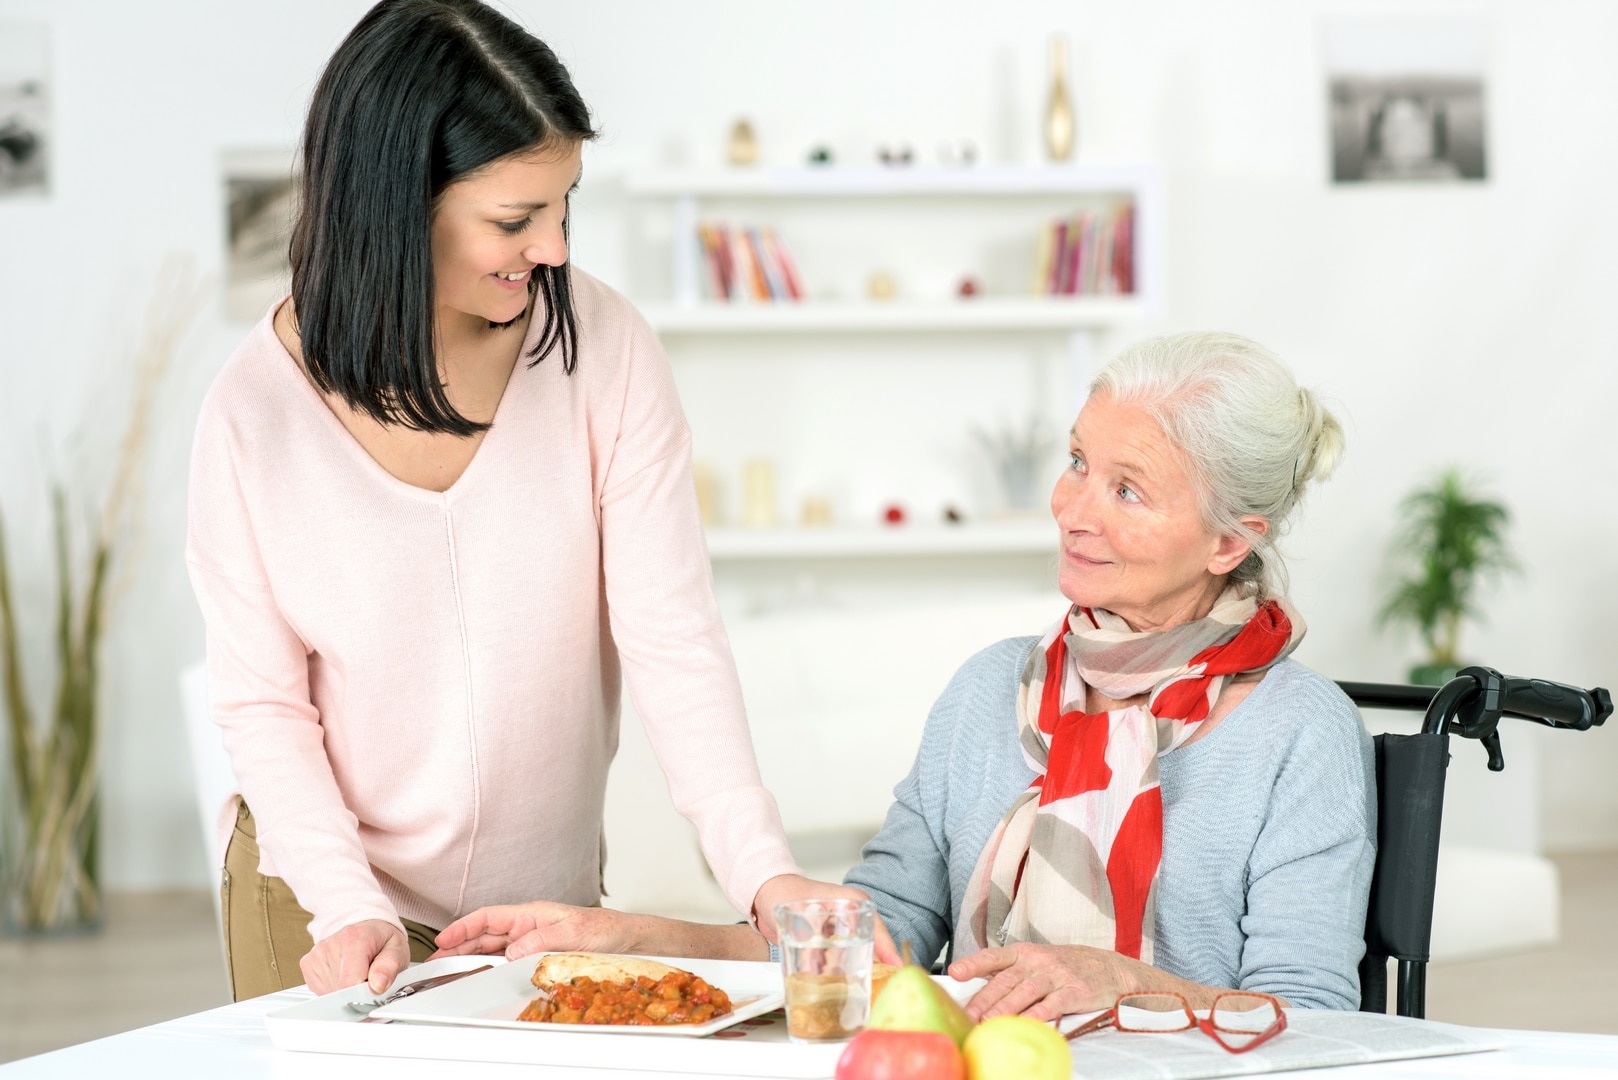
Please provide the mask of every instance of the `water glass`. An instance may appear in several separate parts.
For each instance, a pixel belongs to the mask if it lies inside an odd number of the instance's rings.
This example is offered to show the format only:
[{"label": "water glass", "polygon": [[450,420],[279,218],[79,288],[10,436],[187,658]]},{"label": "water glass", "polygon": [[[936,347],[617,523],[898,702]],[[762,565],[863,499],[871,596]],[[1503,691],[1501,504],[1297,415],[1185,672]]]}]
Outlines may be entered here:
[{"label": "water glass", "polygon": [[774,907],[782,957],[789,1038],[796,1043],[815,1043],[848,1039],[864,1026],[869,1012],[876,909],[867,900],[794,900]]}]

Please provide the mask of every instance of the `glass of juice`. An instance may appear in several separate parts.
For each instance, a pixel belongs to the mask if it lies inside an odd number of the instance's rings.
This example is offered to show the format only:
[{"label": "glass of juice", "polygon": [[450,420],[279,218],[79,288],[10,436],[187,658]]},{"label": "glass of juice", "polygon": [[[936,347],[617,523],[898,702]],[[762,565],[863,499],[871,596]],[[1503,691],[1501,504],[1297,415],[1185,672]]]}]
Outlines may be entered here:
[{"label": "glass of juice", "polygon": [[869,1014],[874,943],[875,908],[870,900],[798,900],[775,906],[782,958],[788,1031],[792,1042],[815,1043],[848,1039],[863,1027]]}]

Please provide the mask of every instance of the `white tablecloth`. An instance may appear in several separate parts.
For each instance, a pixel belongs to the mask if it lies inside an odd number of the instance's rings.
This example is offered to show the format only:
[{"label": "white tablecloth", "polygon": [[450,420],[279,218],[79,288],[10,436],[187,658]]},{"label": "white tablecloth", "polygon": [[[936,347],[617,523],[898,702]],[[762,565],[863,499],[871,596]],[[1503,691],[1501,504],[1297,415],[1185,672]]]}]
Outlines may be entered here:
[{"label": "white tablecloth", "polygon": [[[307,990],[296,989],[190,1016],[0,1066],[0,1080],[35,1078],[153,1078],[200,1077],[254,1080],[444,1080],[449,1077],[483,1080],[539,1076],[585,1080],[665,1080],[671,1074],[598,1068],[562,1068],[287,1052],[273,1048],[262,1019],[267,1012],[309,998]],[[1351,1077],[1361,1080],[1399,1080],[1436,1077],[1610,1080],[1618,1075],[1618,1036],[1522,1031],[1493,1032],[1509,1045],[1499,1051],[1340,1068],[1317,1069],[1286,1074],[1318,1080]]]}]

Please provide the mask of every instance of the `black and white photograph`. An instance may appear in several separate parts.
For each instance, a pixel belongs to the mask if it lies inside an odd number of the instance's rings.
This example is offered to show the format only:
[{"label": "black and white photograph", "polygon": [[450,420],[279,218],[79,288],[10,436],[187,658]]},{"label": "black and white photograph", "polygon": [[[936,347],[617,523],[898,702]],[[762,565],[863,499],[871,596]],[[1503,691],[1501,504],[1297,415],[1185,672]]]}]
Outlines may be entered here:
[{"label": "black and white photograph", "polygon": [[1478,181],[1486,179],[1486,27],[1478,23],[1411,23],[1392,21],[1355,21],[1329,23],[1326,35],[1333,182],[1338,183],[1389,182]]},{"label": "black and white photograph", "polygon": [[0,196],[47,193],[49,180],[49,95],[47,31],[43,25],[0,24]]},{"label": "black and white photograph", "polygon": [[253,322],[289,287],[288,244],[291,230],[294,189],[290,151],[228,151],[223,158],[223,185],[226,204],[227,241],[225,304],[228,319],[239,322]]}]

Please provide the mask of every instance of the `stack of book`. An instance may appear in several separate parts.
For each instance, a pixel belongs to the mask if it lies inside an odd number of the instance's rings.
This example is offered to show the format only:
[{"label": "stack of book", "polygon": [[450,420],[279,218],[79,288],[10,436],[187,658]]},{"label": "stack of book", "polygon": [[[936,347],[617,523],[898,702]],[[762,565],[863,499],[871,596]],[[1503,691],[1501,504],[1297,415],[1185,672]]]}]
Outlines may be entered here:
[{"label": "stack of book", "polygon": [[803,290],[793,261],[785,245],[771,227],[732,227],[722,224],[705,223],[698,226],[698,240],[703,253],[706,270],[704,286],[706,299],[721,301],[795,301],[803,299]]},{"label": "stack of book", "polygon": [[1072,217],[1055,220],[1042,229],[1032,282],[1032,291],[1039,295],[1101,295],[1133,293],[1135,288],[1134,245],[1134,206],[1126,204],[1110,212],[1085,210]]}]

